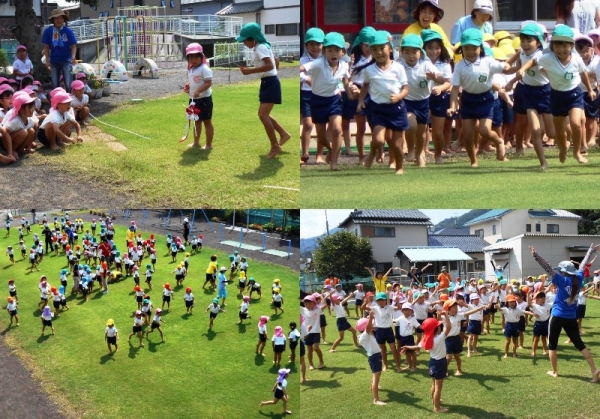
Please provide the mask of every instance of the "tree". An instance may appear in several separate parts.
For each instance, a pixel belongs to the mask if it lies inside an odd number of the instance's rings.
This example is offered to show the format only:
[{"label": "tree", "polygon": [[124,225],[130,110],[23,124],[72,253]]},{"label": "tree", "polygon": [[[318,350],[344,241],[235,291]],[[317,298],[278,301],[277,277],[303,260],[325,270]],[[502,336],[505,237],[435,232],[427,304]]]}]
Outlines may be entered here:
[{"label": "tree", "polygon": [[362,238],[344,230],[340,230],[334,234],[317,240],[319,246],[314,253],[314,266],[318,275],[323,277],[331,273],[342,279],[350,279],[355,276],[364,276],[366,273],[364,267],[374,265],[372,245],[369,240]]},{"label": "tree", "polygon": [[596,235],[600,234],[600,210],[569,210],[572,212],[582,217],[579,221],[578,226],[578,234],[583,234]]},{"label": "tree", "polygon": [[[33,6],[33,0],[19,0],[14,2],[15,6],[15,15],[16,25],[12,30],[14,37],[23,45],[27,47],[29,57],[34,66],[34,78],[39,79],[48,77],[48,69],[41,63],[42,53],[41,35],[44,27],[39,25],[37,19]],[[97,5],[97,0],[81,0],[81,3],[93,6]],[[79,2],[79,0],[66,0],[73,3]]]}]

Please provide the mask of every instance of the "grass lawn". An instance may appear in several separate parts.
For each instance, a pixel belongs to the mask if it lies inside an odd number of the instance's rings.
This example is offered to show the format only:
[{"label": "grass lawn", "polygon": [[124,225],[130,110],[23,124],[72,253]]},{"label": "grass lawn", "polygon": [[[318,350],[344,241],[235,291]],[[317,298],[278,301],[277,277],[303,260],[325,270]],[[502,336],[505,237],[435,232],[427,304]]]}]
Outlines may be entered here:
[{"label": "grass lawn", "polygon": [[557,150],[545,149],[550,167],[546,172],[538,169],[539,163],[533,151],[528,151],[525,156],[517,157],[513,154],[508,154],[509,162],[497,162],[492,155],[479,157],[479,168],[470,168],[466,155],[444,159],[444,165],[428,163],[426,168],[420,169],[411,163],[405,164],[404,176],[395,176],[393,171],[384,165],[374,165],[370,170],[357,165],[357,157],[342,160],[353,164],[340,165],[340,172],[331,172],[328,166],[309,165],[301,169],[301,185],[300,208],[355,208],[360,207],[395,208],[409,202],[425,207],[438,208],[441,202],[443,207],[452,208],[475,203],[479,207],[541,207],[551,202],[561,207],[570,208],[585,198],[585,206],[592,208],[600,207],[600,196],[587,195],[582,199],[581,192],[596,189],[598,173],[600,169],[600,150],[592,149],[587,157],[589,162],[584,165],[578,164],[570,155],[565,164],[559,164]]},{"label": "grass lawn", "polygon": [[[545,374],[550,368],[549,360],[542,356],[541,341],[537,358],[531,358],[532,322],[525,332],[525,349],[518,351],[518,358],[503,359],[504,343],[498,312],[495,325],[491,326],[491,335],[481,336],[478,345],[479,354],[470,358],[466,358],[466,348],[462,355],[463,377],[453,377],[456,367],[454,359],[449,368],[450,378],[444,380],[442,395],[443,405],[450,409],[450,413],[442,416],[453,419],[463,418],[480,419],[553,418],[557,419],[598,417],[597,405],[589,396],[596,393],[599,385],[590,383],[590,370],[582,355],[570,344],[563,343],[567,338],[563,332],[559,340],[558,379]],[[307,417],[364,417],[393,418],[399,415],[403,418],[427,418],[435,416],[430,396],[431,379],[428,375],[429,353],[423,352],[418,358],[416,372],[395,373],[392,369],[382,373],[379,394],[386,406],[373,406],[370,389],[371,373],[364,348],[354,349],[351,334],[346,333],[344,340],[333,354],[328,352],[330,345],[321,345],[326,366],[324,370],[307,371],[308,382],[301,386],[302,414]],[[583,340],[594,354],[596,363],[600,366],[600,302],[588,298],[586,318],[583,323]],[[331,344],[338,335],[334,318],[327,315],[327,341]],[[325,414],[321,408],[330,403],[334,397],[338,401]],[[388,351],[388,358],[393,367],[393,358]],[[350,322],[354,325],[357,319],[351,318]],[[349,311],[355,312],[352,304]]]},{"label": "grass lawn", "polygon": [[[214,87],[213,96],[214,103],[213,122],[215,133],[212,150],[189,149],[193,139],[192,132],[185,143],[178,142],[185,132],[187,96],[183,94],[123,107],[102,117],[103,122],[138,133],[151,139],[144,139],[97,122],[92,123],[117,139],[111,142],[101,139],[86,141],[80,146],[69,147],[66,153],[36,153],[31,156],[37,164],[45,163],[71,172],[74,178],[85,178],[123,190],[149,206],[198,206],[215,208],[248,207],[264,208],[268,207],[289,208],[298,207],[299,172],[297,154],[295,147],[299,98],[297,82],[291,79],[281,79],[284,104],[273,107],[272,116],[294,136],[275,159],[266,159],[270,144],[257,115],[259,104],[258,99],[259,81],[248,83]],[[203,132],[200,144],[206,144]],[[268,188],[264,186],[274,186],[285,189]]]},{"label": "grass lawn", "polygon": [[[176,287],[170,311],[165,309],[163,329],[166,343],[162,344],[157,330],[144,340],[145,348],[138,348],[138,337],[133,337],[130,346],[127,341],[133,322],[133,313],[137,306],[132,292],[134,283],[131,277],[110,286],[107,296],[95,290],[86,303],[80,296],[68,296],[70,310],[63,313],[54,322],[57,334],[51,337],[49,328],[41,337],[38,282],[41,273],[46,274],[52,285],[60,285],[59,272],[66,264],[65,256],[46,256],[40,266],[40,272],[29,273],[28,264],[20,257],[17,229],[13,227],[10,238],[0,238],[0,248],[5,249],[10,244],[16,247],[16,264],[12,265],[4,253],[1,265],[3,286],[2,304],[6,304],[8,278],[15,279],[18,291],[20,327],[10,327],[8,314],[4,309],[0,317],[0,330],[7,344],[23,361],[50,396],[70,417],[103,418],[163,417],[183,418],[281,417],[282,405],[258,407],[259,401],[272,399],[270,391],[277,378],[270,341],[275,326],[282,325],[287,336],[290,321],[298,321],[297,284],[298,273],[285,267],[257,262],[249,255],[249,275],[254,276],[263,288],[262,300],[253,294],[249,311],[252,319],[238,325],[237,281],[229,286],[226,313],[219,313],[212,331],[208,331],[209,315],[203,312],[216,294],[202,289],[210,255],[216,252],[221,266],[230,264],[226,254],[210,248],[207,242],[201,254],[191,256],[189,273],[184,284],[193,288],[195,307],[192,315],[187,316],[183,299],[184,287]],[[265,357],[255,356],[258,317],[273,314],[270,304],[270,287],[274,278],[281,278],[285,313],[272,318],[268,325],[269,341],[265,350]],[[157,236],[157,268],[152,281],[154,289],[150,293],[155,308],[162,305],[162,286],[166,281],[175,286],[173,270],[175,266],[167,256],[164,237]],[[288,364],[289,347],[281,359],[292,371],[289,379],[290,411],[300,413],[298,365]],[[119,352],[110,356],[103,338],[108,318],[114,319],[120,335]],[[124,247],[125,228],[117,226],[115,240],[120,249]],[[25,236],[26,244],[32,244],[32,236]],[[35,226],[32,231],[40,233],[41,227]],[[141,230],[145,238],[149,237],[149,232]],[[69,276],[69,291],[73,281]]]}]

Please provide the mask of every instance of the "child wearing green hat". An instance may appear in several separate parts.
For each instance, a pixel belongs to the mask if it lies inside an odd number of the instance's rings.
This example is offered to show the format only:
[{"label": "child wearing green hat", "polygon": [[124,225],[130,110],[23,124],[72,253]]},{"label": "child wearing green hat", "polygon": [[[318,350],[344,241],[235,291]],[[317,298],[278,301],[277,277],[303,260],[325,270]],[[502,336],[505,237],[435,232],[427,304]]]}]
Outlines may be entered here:
[{"label": "child wearing green hat", "polygon": [[[349,85],[348,64],[340,59],[345,53],[345,41],[343,36],[336,32],[331,32],[325,35],[323,45],[325,52],[323,56],[300,67],[300,72],[310,76],[312,85],[312,92],[310,104],[312,119],[316,127],[317,135],[317,142],[328,150],[327,160],[332,171],[338,171],[337,161],[342,143],[342,99],[339,93],[342,87],[350,98],[354,97]],[[331,135],[327,139],[327,133]]]},{"label": "child wearing green hat", "polygon": [[364,68],[364,81],[360,93],[357,111],[361,111],[366,105],[365,100],[368,93],[370,97],[369,107],[370,123],[372,130],[372,138],[370,152],[364,162],[365,167],[369,168],[383,146],[386,139],[386,129],[392,131],[391,152],[390,160],[394,161],[395,174],[403,174],[403,132],[409,128],[406,109],[403,99],[407,96],[408,92],[407,78],[406,73],[402,65],[392,59],[392,50],[389,34],[384,31],[377,31],[370,43],[374,63]]},{"label": "child wearing green hat", "polygon": [[[312,89],[312,83],[311,78],[304,73],[300,73],[300,109],[302,129],[301,134],[301,147],[302,151],[301,164],[307,163],[309,156],[309,148],[312,130],[314,126],[311,115],[310,104]],[[321,57],[325,33],[320,28],[311,28],[307,30],[304,40],[305,42],[304,54],[300,58],[300,65],[303,66]],[[325,163],[322,157],[322,147],[320,153],[317,149],[317,162]]]},{"label": "child wearing green hat", "polygon": [[491,142],[496,146],[496,160],[506,161],[504,141],[492,129],[492,122],[494,99],[492,92],[492,76],[496,73],[508,73],[511,67],[507,64],[495,61],[492,57],[486,56],[483,47],[483,37],[480,30],[472,28],[464,31],[461,38],[461,47],[463,59],[456,64],[451,82],[453,86],[451,93],[450,106],[447,112],[448,117],[452,117],[458,108],[458,97],[460,88],[462,87],[460,115],[462,119],[463,139],[472,167],[477,167],[478,163],[474,141],[474,135],[477,123],[479,121],[478,132],[482,138]]},{"label": "child wearing green hat", "polygon": [[[261,74],[261,85],[259,95],[260,105],[258,113],[259,118],[263,125],[271,143],[271,148],[267,156],[269,159],[273,158],[281,151],[281,147],[292,137],[270,114],[275,104],[282,104],[281,86],[277,74],[277,70],[279,66],[279,61],[275,58],[270,44],[266,39],[260,28],[259,24],[252,22],[244,25],[241,30],[239,36],[235,38],[237,42],[243,42],[246,47],[253,50],[253,54],[254,68],[240,67],[241,72],[245,75],[254,74]],[[276,132],[281,136],[279,142],[277,141]]]},{"label": "child wearing green hat", "polygon": [[209,311],[210,309],[210,318],[209,329],[211,329],[213,325],[214,321],[214,320],[219,312],[226,312],[226,310],[221,308],[219,304],[217,303],[219,302],[218,298],[214,298],[211,304],[206,308],[205,313]]}]

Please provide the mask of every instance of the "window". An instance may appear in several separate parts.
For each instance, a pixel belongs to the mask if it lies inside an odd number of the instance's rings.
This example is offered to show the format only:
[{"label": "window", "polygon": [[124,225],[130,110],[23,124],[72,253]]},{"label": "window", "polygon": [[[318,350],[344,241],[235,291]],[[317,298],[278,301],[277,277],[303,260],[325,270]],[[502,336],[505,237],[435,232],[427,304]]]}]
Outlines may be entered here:
[{"label": "window", "polygon": [[109,6],[110,8],[114,8],[114,0],[110,0]]},{"label": "window", "polygon": [[165,0],[161,0],[160,2],[162,7],[166,7]]},{"label": "window", "polygon": [[144,6],[144,0],[134,0],[134,6]]},{"label": "window", "polygon": [[295,36],[299,34],[298,31],[298,26],[300,26],[296,23],[290,23],[286,24],[277,24],[276,27],[276,36]]},{"label": "window", "polygon": [[531,224],[526,224],[526,232],[530,233],[531,231]]},{"label": "window", "polygon": [[419,2],[418,0],[407,0],[398,2],[387,0],[374,0],[373,5],[373,17],[374,23],[412,23],[412,12]]},{"label": "window", "polygon": [[478,260],[474,261],[474,269],[477,271],[484,271],[485,269],[485,261],[481,260]]},{"label": "window", "polygon": [[496,229],[496,225],[493,225],[492,228],[492,234],[495,235],[497,234]]},{"label": "window", "polygon": [[395,237],[395,228],[391,227],[375,227],[374,230],[374,236],[377,237]]},{"label": "window", "polygon": [[482,238],[484,237],[484,231],[483,229],[479,229],[474,231],[474,235],[476,235]]},{"label": "window", "polygon": [[520,22],[524,20],[550,20],[555,21],[556,19],[553,8],[555,2],[546,0],[496,0],[497,21],[518,21]]},{"label": "window", "polygon": [[171,8],[175,8],[175,4],[174,0],[170,0],[170,6]]},{"label": "window", "polygon": [[392,263],[393,262],[385,262],[381,263],[376,263],[376,271],[380,271],[384,274],[393,266]]},{"label": "window", "polygon": [[270,25],[265,25],[264,33],[267,34],[275,34],[275,25],[273,24],[268,24]]},{"label": "window", "polygon": [[450,271],[454,271],[458,270],[458,261],[450,261],[449,264],[449,269]]},{"label": "window", "polygon": [[550,234],[559,234],[559,225],[557,224],[548,224],[547,227],[547,233]]},{"label": "window", "polygon": [[541,225],[542,224],[538,223],[537,222],[536,227],[535,229],[536,233],[540,233],[541,231]]},{"label": "window", "polygon": [[328,25],[345,24],[343,25],[356,24],[363,24],[364,8],[364,1],[360,0],[324,0],[324,23]]}]

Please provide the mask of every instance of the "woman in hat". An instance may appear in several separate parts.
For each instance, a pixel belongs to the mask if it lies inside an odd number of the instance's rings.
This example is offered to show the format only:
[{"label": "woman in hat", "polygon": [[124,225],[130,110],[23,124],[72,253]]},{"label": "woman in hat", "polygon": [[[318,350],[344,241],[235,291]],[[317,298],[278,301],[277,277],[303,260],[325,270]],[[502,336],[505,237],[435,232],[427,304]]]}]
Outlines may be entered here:
[{"label": "woman in hat", "polygon": [[449,55],[452,56],[454,52],[454,49],[443,29],[438,23],[444,16],[444,10],[439,7],[438,0],[420,0],[412,13],[412,17],[415,21],[404,30],[403,36],[411,34],[421,35],[423,30],[428,29],[434,31],[439,34],[444,46],[447,50]]},{"label": "woman in hat", "polygon": [[289,396],[287,392],[287,381],[286,379],[289,375],[291,369],[280,369],[278,372],[278,377],[277,381],[272,390],[274,392],[274,396],[273,400],[266,401],[262,401],[259,406],[276,404],[282,399],[283,405],[283,414],[292,414],[291,410],[287,410],[287,403],[289,400]]},{"label": "woman in hat", "polygon": [[13,73],[16,77],[16,80],[20,81],[26,76],[33,76],[33,65],[27,54],[27,49],[25,45],[18,45],[15,56],[15,60],[13,63]]},{"label": "woman in hat", "polygon": [[107,342],[107,346],[111,355],[113,353],[112,348],[113,344],[115,348],[115,352],[119,351],[118,350],[118,346],[117,342],[119,337],[118,336],[118,331],[116,327],[113,319],[109,319],[107,322],[107,326],[105,330],[105,341]]},{"label": "woman in hat", "polygon": [[[312,83],[311,78],[304,73],[300,73],[300,113],[302,126],[301,137],[301,144],[302,152],[300,164],[305,164],[309,158],[309,150],[311,135],[314,125],[312,121],[310,105],[312,90]],[[305,42],[304,54],[300,59],[300,65],[303,66],[315,60],[321,56],[325,34],[320,28],[311,28],[307,30],[304,40]],[[317,164],[325,164],[322,153],[323,148],[321,145],[320,152],[318,148],[316,159]]]},{"label": "woman in hat", "polygon": [[472,28],[478,29],[483,33],[493,34],[492,20],[494,11],[492,1],[490,0],[476,0],[470,15],[465,16],[459,19],[455,24],[452,30],[450,40],[453,45],[459,42],[462,44],[461,35],[465,30]]},{"label": "woman in hat", "polygon": [[[536,252],[534,247],[530,246],[532,256],[538,263],[552,278],[552,283],[557,287],[557,295],[552,308],[549,326],[549,354],[552,370],[547,372],[551,376],[558,377],[557,364],[558,357],[557,346],[561,331],[565,331],[572,343],[581,353],[588,363],[591,373],[591,381],[595,383],[600,380],[600,369],[596,368],[592,354],[581,339],[576,318],[578,292],[582,288],[583,276],[582,270],[577,271],[571,261],[563,261],[559,263],[558,267],[554,268]],[[600,247],[592,244],[582,261],[584,266],[593,254],[597,252]]]},{"label": "woman in hat", "polygon": [[223,308],[225,306],[225,302],[227,295],[227,285],[230,281],[226,278],[225,273],[227,269],[226,267],[221,267],[220,270],[218,277],[218,294],[217,298],[222,298],[222,304]]},{"label": "woman in hat", "polygon": [[54,9],[50,14],[49,21],[53,24],[46,28],[42,34],[43,54],[47,68],[51,71],[51,76],[53,88],[59,87],[61,72],[64,79],[65,85],[67,92],[71,87],[72,76],[71,72],[72,66],[76,65],[76,47],[77,41],[74,32],[65,24],[69,18],[67,13],[60,9]]},{"label": "woman in hat", "polygon": [[209,329],[211,329],[214,323],[214,320],[217,316],[219,312],[227,312],[219,306],[218,301],[219,303],[218,298],[214,298],[211,304],[206,308],[205,313],[209,311],[210,309],[210,316]]},{"label": "woman in hat", "polygon": [[[277,70],[279,66],[279,61],[275,58],[270,44],[266,39],[259,24],[252,22],[244,25],[240,30],[240,34],[236,39],[237,42],[243,42],[245,46],[253,51],[254,68],[240,67],[241,72],[245,75],[254,74],[260,74],[261,78],[261,85],[259,95],[260,105],[258,113],[259,118],[264,127],[271,144],[271,148],[266,158],[273,158],[281,151],[281,147],[292,137],[270,114],[275,104],[282,104],[281,86],[277,74]],[[279,142],[277,141],[276,132],[281,136]]]}]

